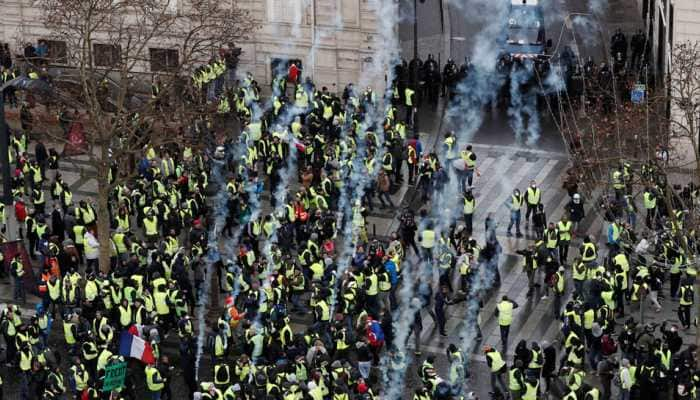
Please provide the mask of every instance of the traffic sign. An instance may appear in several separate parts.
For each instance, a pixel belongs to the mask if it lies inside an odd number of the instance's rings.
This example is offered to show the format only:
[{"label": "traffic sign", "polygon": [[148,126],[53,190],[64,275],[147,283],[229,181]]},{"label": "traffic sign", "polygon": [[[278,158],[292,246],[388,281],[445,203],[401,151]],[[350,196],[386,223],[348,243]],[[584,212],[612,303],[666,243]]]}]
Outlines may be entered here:
[{"label": "traffic sign", "polygon": [[631,101],[636,104],[640,104],[644,102],[645,98],[645,96],[646,88],[644,84],[636,84],[634,89],[631,92]]},{"label": "traffic sign", "polygon": [[102,388],[102,392],[106,392],[123,387],[127,370],[127,363],[122,361],[116,363],[110,364],[105,367],[105,373]]}]

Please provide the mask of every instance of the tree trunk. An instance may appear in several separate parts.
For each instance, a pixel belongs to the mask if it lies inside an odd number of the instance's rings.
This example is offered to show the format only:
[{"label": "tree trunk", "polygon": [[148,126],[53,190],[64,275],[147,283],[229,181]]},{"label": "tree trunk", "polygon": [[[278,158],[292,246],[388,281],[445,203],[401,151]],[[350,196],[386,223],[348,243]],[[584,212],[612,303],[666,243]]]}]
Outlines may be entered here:
[{"label": "tree trunk", "polygon": [[96,215],[97,213],[97,231],[100,245],[99,258],[99,267],[101,272],[109,273],[111,268],[110,265],[111,245],[110,237],[110,218],[108,205],[109,201],[110,187],[107,173],[108,169],[103,166],[98,171],[98,179],[97,206]]},{"label": "tree trunk", "polygon": [[[700,276],[696,276],[694,292],[696,310],[697,312],[695,318],[700,318],[700,301],[698,301],[698,293],[700,293]],[[700,324],[697,324],[696,329],[696,345],[700,348]],[[696,357],[696,368],[700,368],[700,357]],[[691,319],[692,317],[692,311],[691,313]]]}]

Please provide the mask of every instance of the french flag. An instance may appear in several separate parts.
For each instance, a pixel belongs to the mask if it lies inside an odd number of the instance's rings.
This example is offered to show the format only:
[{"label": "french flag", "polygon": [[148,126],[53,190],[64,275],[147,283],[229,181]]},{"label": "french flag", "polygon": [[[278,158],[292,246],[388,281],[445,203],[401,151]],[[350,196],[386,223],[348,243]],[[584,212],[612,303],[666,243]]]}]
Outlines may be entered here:
[{"label": "french flag", "polygon": [[150,343],[141,338],[130,331],[122,331],[120,337],[119,354],[126,357],[136,358],[147,364],[155,364],[155,358]]}]

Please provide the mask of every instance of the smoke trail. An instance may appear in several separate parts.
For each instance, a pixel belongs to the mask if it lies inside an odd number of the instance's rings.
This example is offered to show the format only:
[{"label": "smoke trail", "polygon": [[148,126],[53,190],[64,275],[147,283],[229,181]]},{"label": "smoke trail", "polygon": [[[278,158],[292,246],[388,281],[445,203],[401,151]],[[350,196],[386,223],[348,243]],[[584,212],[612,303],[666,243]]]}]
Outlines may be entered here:
[{"label": "smoke trail", "polygon": [[533,81],[535,80],[533,63],[526,61],[524,65],[515,64],[511,71],[510,78],[510,104],[508,110],[509,122],[518,142],[526,135],[526,145],[531,146],[537,143],[541,134],[540,127],[539,113],[537,106],[538,85]]},{"label": "smoke trail", "polygon": [[[403,356],[406,352],[406,343],[409,337],[412,332],[411,328],[414,321],[414,315],[420,311],[422,305],[421,300],[414,296],[414,272],[419,269],[419,265],[412,265],[406,260],[404,270],[404,284],[399,291],[399,302],[397,311],[393,316],[393,321],[395,336],[394,342],[396,343],[397,353]],[[390,361],[386,356],[382,359],[384,375],[384,386],[386,390],[384,398],[390,400],[401,399],[404,391],[406,388],[400,383],[404,382],[408,363],[404,363],[403,368],[398,369],[388,368]]]},{"label": "smoke trail", "polygon": [[[357,242],[359,233],[352,221],[353,210],[361,203],[367,188],[377,176],[384,154],[384,141],[381,129],[384,112],[377,112],[382,106],[389,107],[391,99],[391,89],[389,83],[393,81],[394,66],[399,63],[399,43],[395,28],[398,24],[398,6],[394,2],[379,0],[370,0],[368,6],[372,8],[377,18],[377,36],[372,39],[372,56],[366,59],[358,87],[363,88],[377,82],[384,81],[383,93],[377,104],[366,104],[367,111],[360,123],[360,127],[356,139],[356,154],[346,154],[350,165],[347,175],[341,177],[347,180],[342,187],[339,202],[338,226],[342,226],[342,238],[336,272],[336,279],[338,283],[349,267]],[[373,171],[369,171],[362,161],[367,158],[369,151],[366,145],[368,132],[373,132],[376,144]],[[331,313],[335,308],[338,284],[331,291]],[[347,131],[343,129],[342,140],[347,140]]]},{"label": "smoke trail", "polygon": [[[203,287],[200,299],[200,304],[196,314],[198,328],[197,335],[197,348],[195,366],[195,375],[197,381],[199,378],[199,368],[204,345],[204,338],[206,330],[206,326],[205,313],[209,304],[209,295],[211,283],[212,265],[221,259],[218,243],[220,228],[225,225],[226,215],[227,192],[220,190],[217,195],[214,201],[215,206],[213,209],[215,213],[213,224],[209,229],[208,233],[207,252],[204,286]],[[220,187],[226,186],[225,180],[222,175],[222,169],[225,165],[225,161],[212,159],[212,179],[214,183]]]}]

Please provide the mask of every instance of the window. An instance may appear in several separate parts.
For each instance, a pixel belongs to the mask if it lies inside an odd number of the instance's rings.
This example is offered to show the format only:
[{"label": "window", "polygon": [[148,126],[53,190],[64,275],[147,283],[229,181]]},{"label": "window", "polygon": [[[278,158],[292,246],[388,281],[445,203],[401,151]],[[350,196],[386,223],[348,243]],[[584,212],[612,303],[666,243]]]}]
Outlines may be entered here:
[{"label": "window", "polygon": [[46,53],[46,57],[49,63],[56,64],[67,64],[67,49],[66,42],[53,40],[40,39],[39,42],[45,43],[47,51]]},{"label": "window", "polygon": [[94,65],[98,67],[112,67],[117,66],[120,62],[120,47],[116,45],[108,44],[93,44],[93,51]]},{"label": "window", "polygon": [[150,56],[151,72],[165,72],[174,71],[178,67],[179,59],[178,50],[174,49],[169,49],[149,48]]},{"label": "window", "polygon": [[[298,70],[298,74],[301,75],[301,71],[303,70],[303,62],[299,59],[290,59],[274,58],[270,60],[271,74],[272,78],[281,75],[287,76],[292,63],[296,64]],[[298,80],[300,76],[297,76]]]},{"label": "window", "polygon": [[277,22],[297,24],[302,24],[303,20],[303,14],[305,10],[302,9],[302,4],[301,0],[267,0],[269,22]]}]

